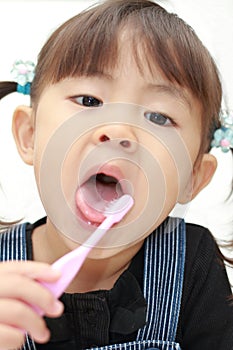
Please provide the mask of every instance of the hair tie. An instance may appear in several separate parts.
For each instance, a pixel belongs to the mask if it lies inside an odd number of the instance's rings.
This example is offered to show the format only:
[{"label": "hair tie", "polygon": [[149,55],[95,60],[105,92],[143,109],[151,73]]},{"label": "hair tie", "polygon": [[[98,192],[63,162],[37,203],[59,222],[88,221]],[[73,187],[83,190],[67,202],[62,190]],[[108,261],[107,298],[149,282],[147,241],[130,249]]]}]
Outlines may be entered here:
[{"label": "hair tie", "polygon": [[31,61],[26,61],[18,60],[14,62],[11,72],[13,79],[17,84],[17,92],[22,93],[26,95],[30,95],[30,91],[31,83],[33,80],[35,73],[35,64]]},{"label": "hair tie", "polygon": [[226,153],[227,152],[231,149],[233,149],[233,113],[224,113],[221,117],[220,119],[221,123],[221,127],[214,132],[214,136],[213,140],[211,144],[212,147],[220,147],[222,151]]}]

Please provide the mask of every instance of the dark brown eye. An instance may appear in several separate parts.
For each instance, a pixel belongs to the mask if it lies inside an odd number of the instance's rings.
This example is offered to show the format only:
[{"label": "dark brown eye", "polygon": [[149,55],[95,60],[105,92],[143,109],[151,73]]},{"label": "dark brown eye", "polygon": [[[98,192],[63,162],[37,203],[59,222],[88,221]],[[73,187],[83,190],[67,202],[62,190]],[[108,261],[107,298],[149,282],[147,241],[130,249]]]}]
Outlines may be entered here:
[{"label": "dark brown eye", "polygon": [[79,96],[75,98],[75,101],[79,104],[86,107],[99,107],[103,105],[103,102],[96,98],[92,96]]}]

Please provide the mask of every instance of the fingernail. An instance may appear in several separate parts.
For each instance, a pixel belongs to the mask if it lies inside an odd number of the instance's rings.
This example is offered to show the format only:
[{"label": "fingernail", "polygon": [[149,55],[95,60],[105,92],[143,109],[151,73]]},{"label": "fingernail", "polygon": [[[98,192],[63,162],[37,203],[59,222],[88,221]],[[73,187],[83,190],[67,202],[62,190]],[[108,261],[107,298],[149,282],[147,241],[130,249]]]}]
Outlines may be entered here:
[{"label": "fingernail", "polygon": [[56,300],[53,305],[51,312],[52,310],[52,312],[57,314],[62,313],[62,312],[64,308],[63,303],[58,300]]},{"label": "fingernail", "polygon": [[48,328],[44,329],[43,331],[39,336],[37,340],[38,341],[39,341],[43,343],[48,341],[50,337],[50,332]]},{"label": "fingernail", "polygon": [[47,270],[52,276],[59,277],[61,276],[61,271],[52,267],[51,267]]}]

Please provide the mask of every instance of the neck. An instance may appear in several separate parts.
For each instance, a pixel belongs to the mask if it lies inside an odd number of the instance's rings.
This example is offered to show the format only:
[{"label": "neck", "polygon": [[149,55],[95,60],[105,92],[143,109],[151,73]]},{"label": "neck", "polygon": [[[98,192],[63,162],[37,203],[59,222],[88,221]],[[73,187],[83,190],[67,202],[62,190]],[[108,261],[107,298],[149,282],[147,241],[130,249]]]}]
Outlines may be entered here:
[{"label": "neck", "polygon": [[84,263],[78,274],[69,286],[67,290],[68,293],[73,293],[78,292],[80,293],[97,290],[108,290],[112,288],[117,280],[123,272],[127,269],[129,265],[131,260],[126,259],[122,259],[118,254],[115,257],[99,260],[87,258]]}]

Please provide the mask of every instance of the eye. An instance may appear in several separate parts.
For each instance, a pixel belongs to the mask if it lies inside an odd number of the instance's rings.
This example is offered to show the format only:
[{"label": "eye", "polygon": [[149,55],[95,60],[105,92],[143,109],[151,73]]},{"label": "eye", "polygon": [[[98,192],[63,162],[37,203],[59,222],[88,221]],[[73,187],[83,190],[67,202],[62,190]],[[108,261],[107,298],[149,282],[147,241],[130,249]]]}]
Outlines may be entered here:
[{"label": "eye", "polygon": [[153,123],[157,125],[163,126],[167,126],[174,125],[173,121],[168,117],[160,113],[156,112],[145,112],[144,115],[146,119]]},{"label": "eye", "polygon": [[88,107],[99,107],[103,105],[103,102],[96,98],[92,96],[83,95],[85,96],[79,96],[72,98],[75,102],[83,106]]}]

